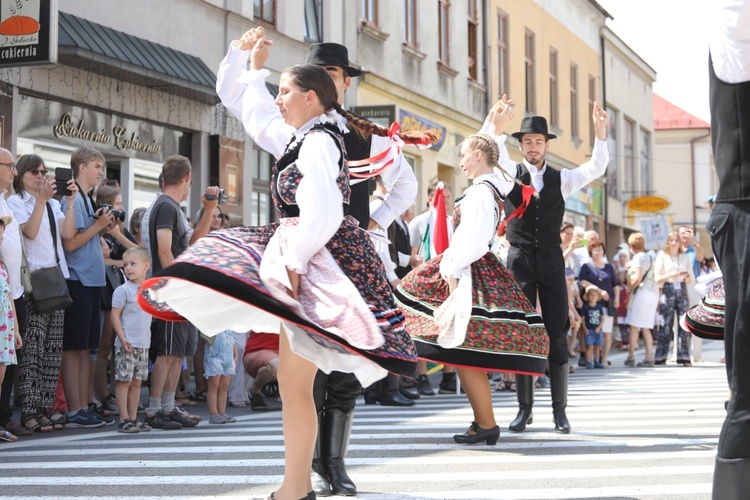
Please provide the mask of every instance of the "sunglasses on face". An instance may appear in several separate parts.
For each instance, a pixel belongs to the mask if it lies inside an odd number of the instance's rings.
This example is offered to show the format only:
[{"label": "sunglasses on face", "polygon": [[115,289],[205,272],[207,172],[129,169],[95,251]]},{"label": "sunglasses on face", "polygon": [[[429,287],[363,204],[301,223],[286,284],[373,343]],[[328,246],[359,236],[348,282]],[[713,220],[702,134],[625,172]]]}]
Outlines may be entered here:
[{"label": "sunglasses on face", "polygon": [[32,174],[32,176],[42,175],[46,176],[47,172],[47,170],[45,169],[34,169],[27,171]]}]

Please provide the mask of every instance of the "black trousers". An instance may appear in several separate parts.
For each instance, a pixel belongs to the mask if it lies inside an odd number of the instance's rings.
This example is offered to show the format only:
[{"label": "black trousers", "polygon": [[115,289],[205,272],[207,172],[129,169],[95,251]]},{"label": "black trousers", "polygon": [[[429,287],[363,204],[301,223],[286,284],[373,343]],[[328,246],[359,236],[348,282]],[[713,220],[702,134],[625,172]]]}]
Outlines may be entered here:
[{"label": "black trousers", "polygon": [[568,363],[567,332],[570,328],[569,324],[567,300],[567,287],[564,271],[564,262],[561,249],[556,248],[544,254],[536,248],[528,252],[511,245],[507,259],[507,267],[532,305],[536,306],[538,293],[544,323],[550,339],[550,352],[548,357],[549,363],[562,365]]},{"label": "black trousers", "polygon": [[[10,402],[11,394],[14,384],[15,376],[17,372],[17,365],[7,365],[5,374],[0,391],[0,426],[6,425],[12,419],[12,414]],[[27,308],[25,299],[22,295],[19,299],[14,300],[14,304],[16,309],[16,316],[17,326],[20,330],[22,337],[25,329],[26,319],[26,312]],[[23,346],[17,353],[17,357],[23,356]]]},{"label": "black trousers", "polygon": [[707,226],[712,238],[712,246],[720,266],[723,271],[726,296],[725,315],[725,356],[727,375],[732,398],[720,436],[718,448],[718,456],[725,459],[750,458],[750,262],[747,243],[750,238],[750,201],[734,203],[716,203]]},{"label": "black trousers", "polygon": [[337,409],[345,413],[354,409],[356,402],[356,398],[361,394],[361,386],[356,376],[350,373],[346,373],[333,371],[329,375],[319,370],[316,375],[314,383],[313,394],[316,407],[316,412],[320,413],[323,410],[330,410]]}]

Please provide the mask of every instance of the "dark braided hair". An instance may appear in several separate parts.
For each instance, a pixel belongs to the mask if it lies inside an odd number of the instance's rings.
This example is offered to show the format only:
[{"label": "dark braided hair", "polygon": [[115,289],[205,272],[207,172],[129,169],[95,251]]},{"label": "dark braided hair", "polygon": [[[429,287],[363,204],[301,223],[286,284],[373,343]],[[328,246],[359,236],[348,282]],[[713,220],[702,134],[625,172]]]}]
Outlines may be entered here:
[{"label": "dark braided hair", "polygon": [[[321,103],[326,111],[334,109],[342,116],[347,119],[348,125],[364,138],[374,135],[388,137],[388,130],[376,124],[342,108],[338,101],[338,92],[332,79],[328,72],[320,66],[313,64],[299,64],[288,68],[284,72],[292,77],[293,82],[302,92],[315,91]],[[407,144],[422,143],[426,138],[435,145],[437,138],[433,132],[410,131],[398,133],[399,137]]]}]

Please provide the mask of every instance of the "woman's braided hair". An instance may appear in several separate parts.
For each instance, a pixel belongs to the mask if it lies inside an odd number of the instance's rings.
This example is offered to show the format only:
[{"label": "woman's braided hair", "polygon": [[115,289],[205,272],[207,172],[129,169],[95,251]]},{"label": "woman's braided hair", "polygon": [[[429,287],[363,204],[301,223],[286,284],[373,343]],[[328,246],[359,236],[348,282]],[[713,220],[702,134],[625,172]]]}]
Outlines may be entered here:
[{"label": "woman's braided hair", "polygon": [[467,137],[463,140],[462,145],[465,145],[469,150],[482,152],[488,164],[492,167],[498,166],[499,156],[499,150],[495,141],[488,135],[479,133],[481,134],[474,134]]},{"label": "woman's braided hair", "polygon": [[[465,144],[468,149],[472,151],[481,151],[490,167],[499,167],[499,147],[493,138],[486,134],[479,133],[468,136],[463,140],[462,145]],[[514,182],[519,185],[523,185],[520,180],[512,177],[502,168],[497,168],[495,172],[499,171],[504,178],[508,181]],[[536,191],[533,195],[537,199],[539,195]]]},{"label": "woman's braided hair", "polygon": [[[332,79],[325,69],[315,64],[298,64],[283,71],[291,76],[295,84],[303,92],[314,90],[326,111],[333,109],[348,120],[348,125],[364,138],[374,135],[388,137],[388,130],[353,113],[343,109],[338,102],[338,92]],[[400,132],[398,136],[407,144],[421,143],[426,139],[435,144],[438,138],[432,131],[423,132],[419,131]]]}]

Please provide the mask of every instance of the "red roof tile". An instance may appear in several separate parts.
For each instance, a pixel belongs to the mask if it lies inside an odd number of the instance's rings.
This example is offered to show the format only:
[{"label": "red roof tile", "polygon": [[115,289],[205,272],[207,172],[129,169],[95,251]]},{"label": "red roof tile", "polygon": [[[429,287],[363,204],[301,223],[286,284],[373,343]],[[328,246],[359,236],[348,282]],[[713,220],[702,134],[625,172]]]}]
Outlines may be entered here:
[{"label": "red roof tile", "polygon": [[657,95],[653,94],[654,127],[656,130],[673,129],[681,129],[710,128],[710,124],[694,116]]}]

